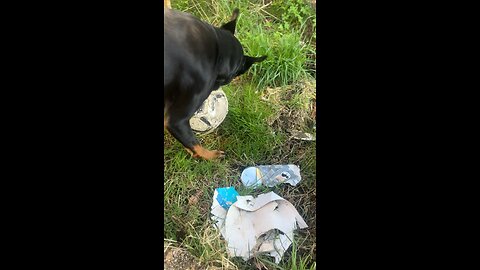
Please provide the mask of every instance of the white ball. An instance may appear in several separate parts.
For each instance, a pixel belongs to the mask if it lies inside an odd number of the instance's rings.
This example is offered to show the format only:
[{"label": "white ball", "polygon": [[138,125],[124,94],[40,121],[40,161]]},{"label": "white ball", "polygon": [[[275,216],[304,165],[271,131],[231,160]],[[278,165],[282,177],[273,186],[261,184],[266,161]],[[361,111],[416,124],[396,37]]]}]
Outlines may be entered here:
[{"label": "white ball", "polygon": [[198,133],[207,134],[211,132],[217,128],[224,120],[228,112],[228,101],[226,96],[224,92],[220,89],[212,92],[199,109],[190,120],[190,124],[193,130]]}]

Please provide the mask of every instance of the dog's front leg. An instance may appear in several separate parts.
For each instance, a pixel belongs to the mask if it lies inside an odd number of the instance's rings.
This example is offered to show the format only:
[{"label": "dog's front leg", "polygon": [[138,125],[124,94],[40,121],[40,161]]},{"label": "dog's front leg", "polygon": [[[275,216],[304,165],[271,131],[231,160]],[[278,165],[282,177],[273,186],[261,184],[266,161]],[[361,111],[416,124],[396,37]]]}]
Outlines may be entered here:
[{"label": "dog's front leg", "polygon": [[192,156],[196,158],[200,157],[206,160],[210,160],[219,158],[224,157],[224,152],[217,150],[209,150],[204,148],[200,145],[193,132],[191,128],[188,120],[183,119],[181,120],[175,119],[175,117],[169,116],[164,119],[164,125],[167,129],[177,140],[183,144],[183,145]]}]

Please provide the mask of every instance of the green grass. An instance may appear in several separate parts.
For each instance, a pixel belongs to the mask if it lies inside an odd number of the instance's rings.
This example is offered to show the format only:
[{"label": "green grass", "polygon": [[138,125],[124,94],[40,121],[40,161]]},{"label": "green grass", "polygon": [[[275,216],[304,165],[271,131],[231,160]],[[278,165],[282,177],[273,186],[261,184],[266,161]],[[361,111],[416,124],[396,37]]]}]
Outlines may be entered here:
[{"label": "green grass", "polygon": [[[237,27],[237,37],[245,48],[247,54],[252,56],[269,55],[268,59],[260,64],[256,64],[249,72],[227,86],[222,87],[229,100],[229,113],[220,127],[211,134],[197,136],[205,148],[225,150],[226,159],[214,161],[204,161],[191,158],[182,145],[173,139],[168,133],[164,135],[164,196],[164,237],[169,244],[185,249],[200,261],[206,268],[242,269],[315,269],[316,261],[316,210],[316,142],[297,141],[291,138],[289,131],[295,129],[311,132],[315,121],[310,115],[312,102],[315,98],[315,79],[311,72],[311,55],[314,51],[315,41],[313,11],[299,0],[291,1],[277,0],[266,6],[260,1],[237,0],[201,1],[172,0],[173,8],[191,13],[217,26],[228,21],[234,8],[240,8],[240,15]],[[272,257],[262,256],[245,262],[241,259],[227,257],[225,243],[210,221],[210,208],[215,187],[234,186],[241,195],[256,195],[263,192],[273,191],[293,203],[310,228],[296,231],[294,244],[285,254],[279,265],[274,264]],[[302,182],[295,187],[286,185],[252,191],[243,187],[240,181],[241,171],[249,165],[296,164],[301,168]]]},{"label": "green grass", "polygon": [[228,22],[234,8],[239,7],[240,15],[237,25],[236,35],[242,44],[247,55],[254,56],[268,55],[267,60],[254,66],[242,79],[255,83],[258,88],[263,88],[267,86],[276,87],[290,84],[299,80],[304,79],[313,74],[311,68],[315,60],[308,57],[315,53],[315,25],[316,21],[313,9],[301,0],[290,1],[284,0],[276,0],[264,5],[262,1],[237,0],[233,1],[220,0],[216,1],[194,1],[182,0],[172,2],[173,8],[191,13],[204,20],[218,26]]}]

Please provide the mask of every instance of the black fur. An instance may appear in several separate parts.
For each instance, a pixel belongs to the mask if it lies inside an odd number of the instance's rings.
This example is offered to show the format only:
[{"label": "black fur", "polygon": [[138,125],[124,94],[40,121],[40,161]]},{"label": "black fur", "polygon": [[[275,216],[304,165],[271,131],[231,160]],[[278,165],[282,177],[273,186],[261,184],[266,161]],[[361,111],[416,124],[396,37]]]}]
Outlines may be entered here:
[{"label": "black fur", "polygon": [[219,28],[203,22],[189,14],[164,8],[164,115],[166,119],[165,126],[172,135],[194,154],[201,156],[203,155],[194,150],[194,146],[198,146],[199,144],[189,124],[189,120],[213,90],[229,83],[236,77],[246,72],[254,63],[263,61],[266,57],[255,58],[244,55],[242,46],[234,35],[235,31],[237,18],[239,13],[237,8],[233,13],[232,20]]}]

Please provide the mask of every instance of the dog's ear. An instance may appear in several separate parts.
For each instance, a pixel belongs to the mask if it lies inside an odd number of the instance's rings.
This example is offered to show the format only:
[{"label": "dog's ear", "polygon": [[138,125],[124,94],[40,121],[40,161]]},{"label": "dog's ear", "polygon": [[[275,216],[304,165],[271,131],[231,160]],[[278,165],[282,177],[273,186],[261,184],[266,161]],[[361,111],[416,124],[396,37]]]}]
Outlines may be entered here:
[{"label": "dog's ear", "polygon": [[235,33],[236,24],[239,13],[239,9],[237,7],[233,12],[231,19],[231,21],[223,25],[221,28],[226,30],[230,32],[234,35]]},{"label": "dog's ear", "polygon": [[264,61],[267,57],[268,56],[256,57],[244,56],[245,60],[244,64],[236,76],[244,74],[254,63],[255,63]]}]

